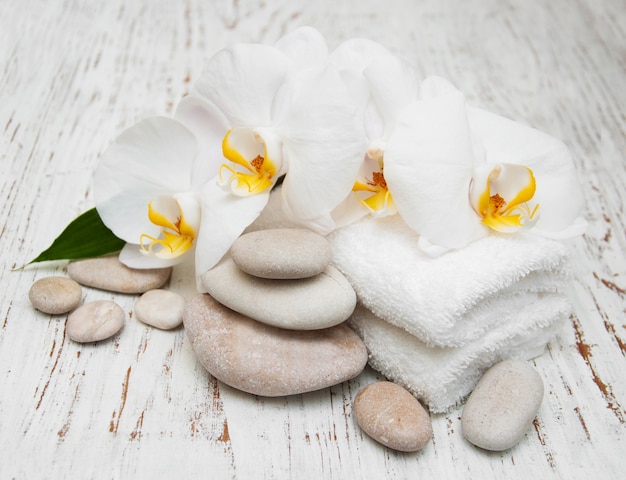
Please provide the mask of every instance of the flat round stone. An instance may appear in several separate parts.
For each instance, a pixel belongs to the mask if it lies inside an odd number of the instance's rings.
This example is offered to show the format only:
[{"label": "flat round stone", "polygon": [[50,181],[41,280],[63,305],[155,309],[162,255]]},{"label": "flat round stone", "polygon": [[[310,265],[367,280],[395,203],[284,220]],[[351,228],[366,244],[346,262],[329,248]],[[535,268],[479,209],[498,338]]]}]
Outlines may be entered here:
[{"label": "flat round stone", "polygon": [[320,274],[331,263],[331,247],[326,238],[307,229],[299,229],[280,228],[252,232],[240,236],[231,247],[231,256],[236,265],[245,272],[258,277],[272,279],[298,279],[311,277]]},{"label": "flat round stone", "polygon": [[181,325],[186,302],[184,297],[174,292],[160,289],[155,289],[147,292],[140,296],[135,303],[134,308],[134,312],[137,319],[143,323],[157,328],[166,330],[175,328]]},{"label": "flat round stone", "polygon": [[461,425],[464,437],[474,445],[490,451],[501,451],[509,449],[518,443],[530,426],[538,411],[543,398],[544,386],[540,376],[527,362],[507,360],[494,365],[482,377],[468,399],[463,411]]},{"label": "flat round stone", "polygon": [[106,339],[116,334],[123,327],[125,319],[125,314],[121,307],[112,301],[106,300],[97,300],[85,304],[72,312],[68,317],[66,329],[69,338],[80,343],[94,342]]},{"label": "flat round stone", "polygon": [[67,267],[67,271],[70,277],[82,285],[109,291],[132,294],[140,293],[159,288],[165,284],[171,275],[171,268],[155,269],[132,269],[124,265],[118,260],[117,255],[89,259],[70,262]]},{"label": "flat round stone", "polygon": [[353,409],[357,423],[370,437],[382,444],[395,450],[409,452],[420,450],[429,442],[433,435],[432,425],[429,414],[412,394],[402,387],[392,382],[377,382],[367,386],[358,393],[355,399]]},{"label": "flat round stone", "polygon": [[69,278],[57,276],[52,276],[37,280],[31,287],[29,291],[29,298],[34,308],[45,313],[52,314],[63,314],[74,310],[80,303],[82,299],[82,290],[79,284],[75,281]]},{"label": "flat round stone", "polygon": [[294,280],[276,280],[259,278],[248,274],[240,270],[231,259],[227,259],[202,276],[201,281],[207,292],[224,305],[244,315],[265,323],[282,328],[304,330],[322,329],[342,323],[351,315],[356,305],[356,294],[346,278],[332,266],[328,266],[322,273],[310,278]]},{"label": "flat round stone", "polygon": [[199,361],[210,374],[230,386],[249,393],[271,397],[298,394],[323,389],[355,377],[362,372],[367,362],[367,351],[361,339],[345,324],[326,329],[311,331],[286,330],[270,326],[253,320],[223,306],[207,294],[201,294],[192,298],[187,305],[184,317],[184,328]]}]

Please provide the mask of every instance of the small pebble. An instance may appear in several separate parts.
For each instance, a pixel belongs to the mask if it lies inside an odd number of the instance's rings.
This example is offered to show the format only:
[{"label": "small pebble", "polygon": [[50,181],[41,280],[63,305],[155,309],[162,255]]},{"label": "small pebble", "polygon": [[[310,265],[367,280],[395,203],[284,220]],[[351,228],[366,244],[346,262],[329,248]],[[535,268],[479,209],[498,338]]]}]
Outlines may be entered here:
[{"label": "small pebble", "polygon": [[428,413],[411,393],[399,385],[391,382],[377,382],[367,386],[358,393],[354,402],[354,411],[357,423],[370,437],[389,448],[400,451],[409,452],[420,450],[429,442],[433,435],[431,419]]},{"label": "small pebble", "polygon": [[183,315],[186,303],[185,299],[181,295],[167,290],[155,289],[147,292],[140,296],[137,300],[134,307],[134,312],[137,319],[143,323],[161,329],[167,330],[175,328],[182,324]]},{"label": "small pebble", "polygon": [[199,361],[210,374],[226,384],[243,391],[258,395],[274,397],[298,394],[330,387],[355,377],[363,371],[367,362],[367,351],[361,339],[345,324],[321,330],[303,331],[280,329],[253,320],[223,306],[206,293],[194,297],[188,302],[184,317],[184,328]]},{"label": "small pebble", "polygon": [[202,284],[208,293],[224,305],[244,315],[264,323],[286,329],[309,330],[327,328],[341,323],[350,317],[356,305],[356,295],[352,287],[345,277],[332,266],[328,266],[323,273],[310,278],[294,280],[276,280],[259,278],[248,274],[240,270],[231,259],[226,259],[201,277]]},{"label": "small pebble", "polygon": [[171,268],[153,269],[132,269],[119,262],[117,255],[84,260],[74,261],[68,264],[67,271],[70,277],[82,285],[109,291],[131,294],[141,293],[162,287],[170,277]]},{"label": "small pebble", "polygon": [[94,342],[106,339],[114,335],[121,330],[125,321],[125,314],[121,307],[112,301],[106,300],[96,300],[83,305],[70,314],[67,321],[66,331],[70,339],[81,343]]},{"label": "small pebble", "polygon": [[29,291],[29,298],[34,308],[45,313],[52,314],[63,314],[74,310],[80,303],[82,299],[82,290],[79,284],[75,281],[68,278],[57,276],[52,276],[37,280],[31,287]]},{"label": "small pebble", "polygon": [[482,377],[468,399],[463,411],[461,425],[464,437],[474,445],[490,451],[503,451],[515,446],[521,439],[529,428],[539,409],[543,398],[544,389],[541,377],[527,362],[507,360],[492,366]]},{"label": "small pebble", "polygon": [[258,277],[272,279],[299,279],[312,277],[322,272],[331,263],[331,247],[326,238],[306,229],[296,229],[283,228],[277,229],[263,230],[244,234],[235,241],[231,248],[231,256],[236,265],[245,272]]}]

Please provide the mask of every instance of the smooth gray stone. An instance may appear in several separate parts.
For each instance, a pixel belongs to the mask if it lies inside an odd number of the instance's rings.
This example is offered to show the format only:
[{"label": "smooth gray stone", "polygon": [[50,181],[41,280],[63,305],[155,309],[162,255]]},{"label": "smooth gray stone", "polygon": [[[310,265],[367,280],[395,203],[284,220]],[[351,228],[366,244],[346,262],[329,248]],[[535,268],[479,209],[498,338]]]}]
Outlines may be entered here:
[{"label": "smooth gray stone", "polygon": [[122,308],[112,301],[106,300],[97,300],[85,304],[72,312],[69,316],[67,321],[66,330],[70,339],[81,343],[94,342],[106,339],[114,335],[121,330],[124,325],[125,319],[125,314]]},{"label": "smooth gray stone", "polygon": [[281,228],[253,232],[242,235],[233,244],[230,251],[232,259],[239,268],[248,274],[263,278],[274,279],[300,279],[314,276],[322,272],[330,264],[332,256],[330,244],[325,237],[305,229],[297,229]]},{"label": "smooth gray stone", "polygon": [[367,362],[367,351],[361,339],[345,324],[321,330],[307,331],[286,330],[274,327],[253,320],[225,307],[207,294],[201,294],[192,298],[187,304],[183,321],[185,330],[199,361],[210,374],[230,386],[249,393],[272,397],[298,394],[323,389],[355,377],[361,373]]},{"label": "smooth gray stone", "polygon": [[409,452],[420,450],[430,441],[433,435],[432,424],[429,414],[412,394],[401,386],[391,382],[384,381],[373,383],[362,389],[357,395],[354,401],[353,411],[358,425],[372,438],[382,444],[395,450]]},{"label": "smooth gray stone", "polygon": [[186,302],[185,298],[178,294],[167,290],[155,289],[147,292],[140,296],[135,303],[134,308],[135,317],[142,323],[161,329],[167,330],[175,328],[181,325]]},{"label": "smooth gray stone", "polygon": [[80,303],[82,299],[82,289],[77,282],[69,278],[57,276],[52,276],[37,280],[31,287],[29,291],[29,298],[34,308],[45,313],[52,314],[63,314],[74,310]]},{"label": "smooth gray stone", "polygon": [[470,442],[477,446],[490,451],[503,451],[515,446],[522,438],[532,423],[542,402],[544,390],[542,378],[527,362],[507,360],[492,366],[482,377],[468,399],[463,411],[461,425],[464,437]]},{"label": "smooth gray stone", "polygon": [[119,262],[117,255],[114,255],[70,262],[67,267],[67,271],[70,277],[82,285],[109,291],[132,294],[140,293],[159,288],[165,284],[171,275],[171,268],[153,269],[132,269]]},{"label": "smooth gray stone", "polygon": [[282,328],[304,330],[322,329],[342,323],[352,314],[356,305],[356,294],[344,276],[332,266],[328,266],[323,273],[306,279],[292,280],[278,280],[264,279],[250,275],[240,270],[231,259],[229,257],[201,277],[202,284],[206,291],[224,305],[242,314],[264,323]]}]

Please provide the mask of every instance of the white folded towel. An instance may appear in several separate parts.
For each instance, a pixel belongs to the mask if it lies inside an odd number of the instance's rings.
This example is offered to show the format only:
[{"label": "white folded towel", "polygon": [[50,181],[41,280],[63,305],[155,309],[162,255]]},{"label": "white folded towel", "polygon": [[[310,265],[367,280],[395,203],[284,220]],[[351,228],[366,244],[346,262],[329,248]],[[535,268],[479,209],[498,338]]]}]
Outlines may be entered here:
[{"label": "white folded towel", "polygon": [[334,264],[348,279],[356,291],[360,303],[380,318],[406,331],[428,345],[444,347],[468,345],[503,325],[507,328],[524,317],[537,295],[564,291],[569,281],[568,250],[562,243],[534,235],[520,235],[492,234],[460,250],[449,252],[433,259],[418,249],[418,236],[408,228],[398,215],[378,219],[369,218],[335,231],[329,236],[332,246]]},{"label": "white folded towel", "polygon": [[[471,391],[486,369],[504,358],[529,359],[541,354],[550,340],[555,337],[571,310],[565,291],[570,277],[568,251],[563,243],[532,235],[502,235],[494,233],[463,248],[432,258],[418,248],[418,236],[396,215],[380,219],[368,218],[335,231],[328,236],[333,249],[333,263],[348,279],[359,297],[359,304],[349,322],[368,347],[370,365],[391,380],[407,388],[434,413],[444,412],[461,403]],[[271,203],[250,230],[291,226],[275,202]]]},{"label": "white folded towel", "polygon": [[527,298],[528,302],[524,309],[514,313],[509,321],[497,326],[463,347],[430,347],[413,335],[377,317],[360,304],[350,320],[350,324],[363,340],[369,352],[369,364],[389,379],[403,386],[423,402],[432,413],[442,413],[460,404],[472,390],[486,369],[504,358],[527,360],[543,353],[546,345],[559,331],[570,312],[569,302],[563,294],[529,294]]}]

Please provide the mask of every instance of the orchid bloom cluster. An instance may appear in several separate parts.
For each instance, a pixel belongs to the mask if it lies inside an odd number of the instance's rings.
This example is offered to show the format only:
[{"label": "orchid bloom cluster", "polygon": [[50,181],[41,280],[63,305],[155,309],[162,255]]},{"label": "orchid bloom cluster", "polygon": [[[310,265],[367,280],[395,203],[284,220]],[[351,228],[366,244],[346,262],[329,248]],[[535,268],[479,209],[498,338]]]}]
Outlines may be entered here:
[{"label": "orchid bloom cluster", "polygon": [[279,178],[282,211],[295,223],[324,234],[367,215],[399,215],[419,236],[419,246],[432,256],[463,247],[493,231],[510,233],[522,230],[559,238],[581,234],[585,224],[580,215],[582,204],[574,166],[566,147],[559,141],[536,130],[467,105],[463,94],[441,77],[429,77],[420,83],[413,69],[375,42],[363,39],[348,40],[330,52],[320,32],[304,26],[281,38],[275,45],[236,44],[215,54],[190,94],[181,100],[173,117],[146,118],[122,133],[103,155],[94,180],[96,207],[104,223],[127,244],[120,254],[121,261],[134,268],[150,268],[174,265],[194,255],[198,276],[217,264],[238,236],[259,216]]}]

